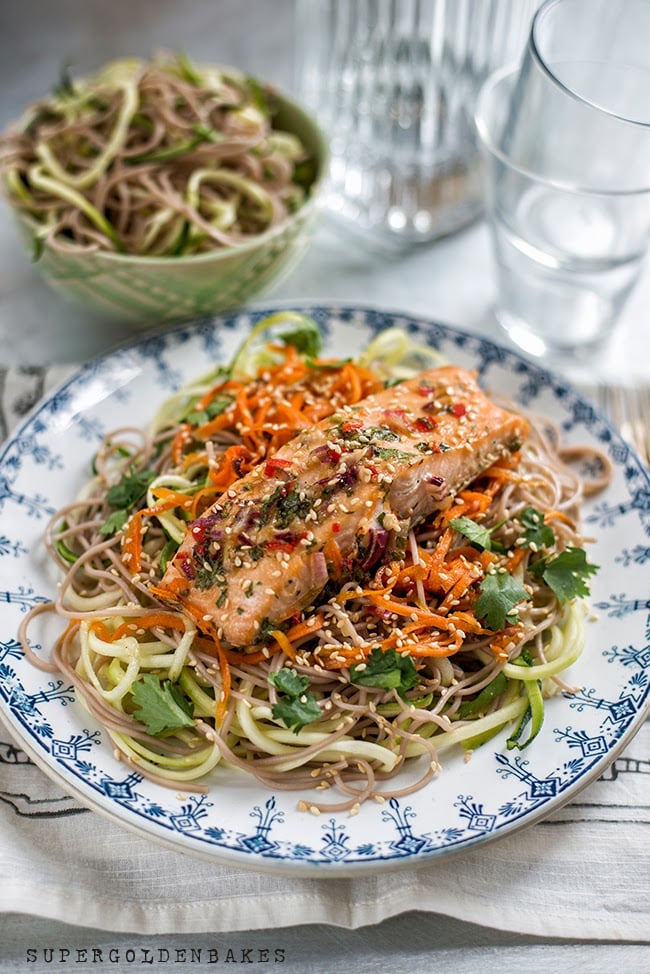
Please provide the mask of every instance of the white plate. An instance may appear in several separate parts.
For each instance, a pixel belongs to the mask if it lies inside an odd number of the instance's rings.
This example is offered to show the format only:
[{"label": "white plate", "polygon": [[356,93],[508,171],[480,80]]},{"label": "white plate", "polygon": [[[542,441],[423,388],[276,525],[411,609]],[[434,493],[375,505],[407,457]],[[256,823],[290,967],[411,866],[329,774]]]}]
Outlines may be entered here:
[{"label": "white plate", "polygon": [[298,793],[269,791],[245,774],[217,768],[206,795],[183,795],[151,783],[115,759],[109,739],[80,706],[66,680],[38,671],[24,658],[15,638],[21,617],[33,604],[53,598],[57,577],[43,550],[42,533],[47,514],[72,499],[89,474],[89,461],[101,436],[119,425],[148,424],[160,402],[182,383],[206,371],[214,361],[228,361],[254,321],[277,308],[234,314],[145,337],[81,368],[67,383],[42,402],[6,445],[0,459],[0,599],[4,604],[0,625],[0,713],[28,754],[71,795],[123,825],[181,851],[253,868],[323,876],[339,876],[417,863],[509,833],[550,814],[603,772],[642,724],[650,697],[647,568],[650,557],[650,477],[638,458],[602,416],[566,383],[486,340],[433,322],[365,308],[301,307],[321,324],[329,353],[345,356],[363,347],[379,330],[395,324],[439,348],[449,361],[477,369],[485,388],[505,393],[530,410],[554,420],[568,443],[593,445],[607,455],[614,469],[610,488],[585,506],[585,531],[595,538],[589,559],[602,567],[591,583],[595,619],[587,624],[587,647],[566,678],[579,692],[548,700],[542,733],[522,755],[506,750],[507,731],[474,753],[470,761],[446,754],[442,775],[407,799],[365,803],[359,813],[315,816],[297,810]]}]

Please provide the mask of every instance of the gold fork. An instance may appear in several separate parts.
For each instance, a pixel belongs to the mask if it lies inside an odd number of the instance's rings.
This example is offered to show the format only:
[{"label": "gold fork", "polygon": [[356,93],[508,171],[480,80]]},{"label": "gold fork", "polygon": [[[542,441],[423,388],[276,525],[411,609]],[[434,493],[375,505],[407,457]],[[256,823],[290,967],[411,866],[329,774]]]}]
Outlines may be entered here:
[{"label": "gold fork", "polygon": [[611,384],[603,382],[589,389],[585,389],[585,393],[608,415],[623,437],[636,451],[644,463],[650,466],[650,385],[633,385]]}]

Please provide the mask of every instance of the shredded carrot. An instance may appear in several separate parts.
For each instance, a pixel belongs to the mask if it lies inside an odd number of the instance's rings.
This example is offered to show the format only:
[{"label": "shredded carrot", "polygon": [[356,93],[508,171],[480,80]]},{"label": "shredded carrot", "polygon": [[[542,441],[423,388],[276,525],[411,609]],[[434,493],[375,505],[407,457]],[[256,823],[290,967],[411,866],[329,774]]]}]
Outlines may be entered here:
[{"label": "shredded carrot", "polygon": [[192,505],[190,509],[190,514],[193,521],[223,493],[223,488],[215,486],[202,488],[194,494],[192,500]]},{"label": "shredded carrot", "polygon": [[166,602],[170,601],[176,603],[179,601],[179,596],[188,585],[187,581],[180,577],[172,579],[164,586],[151,585],[148,590],[151,595]]},{"label": "shredded carrot", "polygon": [[[310,366],[293,346],[270,345],[271,350],[280,358],[275,365],[265,366],[255,378],[245,382],[227,380],[212,387],[197,403],[197,411],[205,410],[216,397],[227,393],[233,401],[216,416],[195,427],[185,422],[175,435],[172,446],[172,460],[187,469],[187,458],[183,456],[184,450],[193,443],[208,441],[221,431],[234,430],[258,460],[262,460],[292,438],[299,430],[307,428],[329,415],[341,405],[354,403],[382,387],[382,383],[372,371],[350,362],[342,363],[317,358]],[[204,459],[204,455],[193,453],[193,459]]]},{"label": "shredded carrot", "polygon": [[142,547],[143,517],[148,516],[154,516],[180,506],[186,508],[191,505],[191,498],[186,495],[161,487],[155,488],[155,493],[162,498],[161,501],[134,513],[127,524],[122,543],[122,560],[127,566],[132,574],[139,572],[142,566]]},{"label": "shredded carrot", "polygon": [[271,634],[286,656],[294,662],[296,658],[296,650],[285,633],[280,630],[274,630]]},{"label": "shredded carrot", "polygon": [[414,645],[409,645],[409,653],[412,657],[419,658],[442,658],[454,655],[458,652],[462,645],[462,639],[459,638],[449,643],[421,641]]},{"label": "shredded carrot", "polygon": [[494,635],[490,642],[490,649],[497,658],[504,661],[508,658],[507,649],[511,644],[516,642],[521,636],[524,628],[520,625],[514,625],[507,628]]},{"label": "shredded carrot", "polygon": [[522,546],[516,547],[505,563],[506,570],[511,573],[515,570],[527,554],[527,549]]},{"label": "shredded carrot", "polygon": [[343,560],[340,548],[338,544],[334,538],[329,538],[322,550],[327,562],[331,565],[333,575],[335,579],[341,579],[343,568]]},{"label": "shredded carrot", "polygon": [[112,632],[101,619],[93,619],[89,624],[89,629],[97,635],[103,642],[113,642],[114,637]]},{"label": "shredded carrot", "polygon": [[252,469],[251,455],[248,449],[241,445],[233,445],[226,450],[221,460],[220,467],[211,469],[209,475],[210,482],[214,485],[226,489],[231,486],[244,475]]},{"label": "shredded carrot", "polygon": [[575,521],[563,512],[558,510],[552,510],[554,511],[547,512],[544,517],[544,524],[555,519],[560,520],[575,530]]},{"label": "shredded carrot", "polygon": [[297,623],[288,630],[287,637],[293,644],[305,637],[312,635],[322,629],[325,623],[323,616],[319,615],[312,616],[307,620]]},{"label": "shredded carrot", "polygon": [[137,629],[144,629],[163,628],[176,630],[181,629],[187,629],[187,623],[181,616],[171,613],[154,611],[127,621],[118,626],[113,633],[111,639],[113,641],[130,634]]}]

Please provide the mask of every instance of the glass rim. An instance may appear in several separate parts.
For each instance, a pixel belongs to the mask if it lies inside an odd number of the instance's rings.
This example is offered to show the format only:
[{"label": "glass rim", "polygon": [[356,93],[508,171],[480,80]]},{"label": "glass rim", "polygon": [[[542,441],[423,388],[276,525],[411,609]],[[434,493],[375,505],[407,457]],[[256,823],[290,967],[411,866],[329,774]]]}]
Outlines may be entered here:
[{"label": "glass rim", "polygon": [[580,94],[559,78],[549,66],[541,52],[539,41],[537,36],[542,21],[554,7],[558,6],[567,0],[545,0],[537,10],[533,16],[529,33],[528,46],[532,56],[542,72],[547,76],[549,80],[570,97],[581,103],[597,110],[624,123],[645,128],[650,128],[650,119],[645,121],[604,107],[596,102]]},{"label": "glass rim", "polygon": [[488,121],[489,116],[484,110],[484,105],[488,97],[499,84],[509,78],[518,76],[520,66],[510,64],[492,73],[483,84],[478,94],[474,116],[474,126],[481,147],[500,162],[508,169],[533,182],[575,195],[609,197],[614,198],[650,195],[650,179],[648,184],[629,188],[608,188],[593,186],[545,176],[516,162],[496,144],[493,130]]}]

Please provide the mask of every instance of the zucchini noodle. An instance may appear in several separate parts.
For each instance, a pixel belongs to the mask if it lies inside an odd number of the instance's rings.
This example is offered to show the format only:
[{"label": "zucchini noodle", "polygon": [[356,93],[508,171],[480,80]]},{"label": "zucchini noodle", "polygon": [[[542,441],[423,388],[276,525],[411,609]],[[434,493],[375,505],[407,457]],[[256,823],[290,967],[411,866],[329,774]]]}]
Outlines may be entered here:
[{"label": "zucchini noodle", "polygon": [[[158,784],[201,790],[220,782],[218,766],[245,771],[270,788],[303,792],[298,806],[313,812],[354,810],[368,797],[380,801],[419,789],[440,770],[440,754],[454,748],[469,752],[508,727],[508,747],[528,747],[542,727],[544,699],[569,688],[562,676],[583,651],[585,610],[581,597],[564,597],[553,576],[564,554],[588,571],[578,522],[583,489],[575,469],[563,463],[556,435],[547,422],[528,417],[532,432],[517,454],[492,466],[411,530],[400,558],[384,561],[366,577],[331,579],[314,603],[243,650],[220,641],[208,625],[166,602],[159,587],[166,567],[192,523],[251,469],[268,461],[297,431],[417,370],[440,363],[440,356],[392,329],[381,334],[356,361],[319,358],[317,326],[303,315],[287,312],[260,321],[231,363],[192,382],[161,406],[150,429],[122,428],[106,437],[93,461],[93,476],[78,498],[52,517],[44,541],[63,574],[56,601],[31,613],[21,626],[19,639],[34,665],[63,673],[75,686],[79,700],[105,729],[122,759]],[[487,581],[506,577],[519,593],[497,624],[489,625],[478,607]],[[56,614],[66,626],[45,661],[30,646],[30,628],[45,611]]]},{"label": "zucchini noodle", "polygon": [[161,54],[148,62],[129,60],[111,62],[92,77],[74,81],[66,75],[54,93],[31,106],[23,119],[8,129],[0,143],[0,172],[5,193],[10,203],[35,224],[35,243],[41,248],[45,242],[55,250],[100,250],[151,257],[184,256],[242,243],[282,221],[303,202],[316,175],[314,160],[296,135],[278,128],[274,92],[234,70],[197,67],[181,55]]}]

